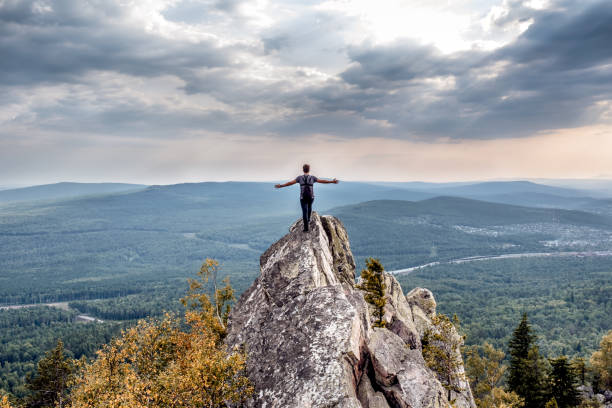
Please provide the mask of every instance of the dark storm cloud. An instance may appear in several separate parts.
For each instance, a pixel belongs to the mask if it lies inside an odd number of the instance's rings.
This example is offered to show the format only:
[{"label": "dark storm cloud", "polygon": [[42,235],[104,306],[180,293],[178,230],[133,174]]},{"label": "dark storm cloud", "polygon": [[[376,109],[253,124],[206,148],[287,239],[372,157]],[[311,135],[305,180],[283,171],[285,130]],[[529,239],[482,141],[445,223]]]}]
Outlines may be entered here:
[{"label": "dark storm cloud", "polygon": [[50,3],[50,9],[41,9],[40,2],[11,0],[0,4],[0,56],[0,84],[15,85],[42,82],[71,82],[80,80],[81,75],[90,71],[111,71],[138,76],[181,75],[197,68],[228,65],[232,50],[221,49],[211,42],[194,43],[167,39],[146,32],[138,27],[131,27],[123,21],[124,11],[112,2],[77,2],[65,0],[57,0]]},{"label": "dark storm cloud", "polygon": [[237,12],[240,6],[248,2],[248,0],[182,0],[170,5],[162,13],[165,18],[171,21],[188,23],[191,24],[196,24],[204,22],[211,22],[215,21],[220,22],[225,17],[229,17],[237,19],[241,19]]},{"label": "dark storm cloud", "polygon": [[341,77],[347,82],[363,88],[395,88],[412,80],[451,75],[462,75],[468,70],[478,65],[480,57],[476,52],[459,53],[449,56],[443,55],[434,47],[430,45],[420,45],[415,42],[408,42],[404,41],[390,45],[374,47],[370,46],[350,48],[348,55],[355,64],[342,73]]},{"label": "dark storm cloud", "polygon": [[482,107],[483,113],[473,125],[479,129],[490,129],[499,125],[506,134],[531,132],[544,129],[576,126],[597,122],[596,103],[612,99],[612,70],[608,67],[612,60],[612,3],[605,1],[581,10],[546,12],[538,13],[534,23],[518,40],[494,53],[491,58],[491,62],[504,61],[508,63],[507,67],[496,80],[464,82],[465,95],[469,98],[471,93],[488,94],[495,97]]},{"label": "dark storm cloud", "polygon": [[[378,136],[400,138],[493,138],[529,135],[544,130],[603,122],[598,102],[612,100],[612,46],[612,2],[559,1],[547,10],[535,10],[518,1],[510,1],[508,10],[492,22],[500,29],[519,22],[534,21],[527,30],[510,44],[493,51],[474,49],[446,55],[433,46],[406,39],[385,45],[346,45],[343,30],[351,24],[349,18],[319,10],[303,11],[262,31],[247,45],[222,45],[219,40],[190,41],[163,37],[130,23],[125,9],[111,1],[78,1],[58,0],[51,2],[6,0],[0,2],[0,90],[44,84],[83,84],[91,88],[97,100],[83,100],[73,94],[59,96],[53,103],[32,107],[31,114],[15,118],[16,122],[61,131],[82,130],[107,134],[162,137],[184,130],[206,130],[242,134],[273,134],[287,137],[323,133],[346,137]],[[182,96],[195,98],[205,95],[219,104],[203,109],[179,109],[160,100],[146,103],[137,97],[117,100],[102,95],[106,85],[84,77],[91,72],[117,73],[150,79],[168,75],[181,79],[177,87]],[[239,14],[243,1],[182,1],[161,12],[168,20],[191,24],[221,24],[239,32],[247,18]],[[278,75],[249,74],[256,60],[279,71]],[[312,69],[327,73],[317,78]]]},{"label": "dark storm cloud", "polygon": [[587,68],[610,61],[612,57],[612,50],[610,46],[612,39],[612,2],[604,1],[576,13],[574,9],[554,12],[542,12],[538,13],[536,22],[514,43],[498,51],[495,58],[506,58],[518,63],[525,64],[540,63],[555,71]]},{"label": "dark storm cloud", "polygon": [[[392,91],[386,100],[388,108],[379,115],[402,129],[409,128],[419,133],[464,138],[490,138],[527,135],[542,130],[576,126],[598,122],[596,102],[612,99],[612,71],[609,66],[612,60],[612,2],[602,1],[581,9],[578,3],[565,2],[558,10],[544,11],[531,10],[532,25],[514,42],[494,52],[470,51],[441,56],[434,47],[405,42],[383,47],[367,47],[355,49],[348,53],[354,64],[342,73],[342,79],[362,89],[383,89]],[[516,10],[512,10],[496,24],[507,25],[510,19],[525,20],[527,10],[519,2],[515,2]],[[455,85],[450,89],[437,89],[433,86],[423,86],[425,80],[437,79],[453,79]],[[494,75],[487,75],[487,69],[498,72]],[[401,131],[395,134],[401,137]]]}]

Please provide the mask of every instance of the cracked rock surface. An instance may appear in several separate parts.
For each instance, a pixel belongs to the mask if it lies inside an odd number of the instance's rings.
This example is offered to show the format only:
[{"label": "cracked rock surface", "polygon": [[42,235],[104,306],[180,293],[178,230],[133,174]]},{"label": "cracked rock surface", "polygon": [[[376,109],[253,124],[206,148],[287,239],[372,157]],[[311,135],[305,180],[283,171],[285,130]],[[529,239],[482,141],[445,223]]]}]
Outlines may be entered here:
[{"label": "cracked rock surface", "polygon": [[[247,405],[251,407],[353,407],[360,408],[413,407],[449,407],[445,390],[434,372],[427,368],[421,353],[421,339],[435,312],[435,301],[429,290],[417,288],[404,297],[400,284],[390,275],[385,276],[387,301],[384,317],[388,328],[373,328],[371,313],[361,291],[355,288],[355,265],[346,231],[338,218],[312,213],[310,232],[304,233],[301,219],[292,225],[289,233],[271,246],[260,258],[261,273],[251,287],[242,295],[232,311],[226,343],[230,347],[244,347],[247,352],[247,373],[256,391]],[[455,406],[465,408],[475,407],[469,386],[455,397]]]}]

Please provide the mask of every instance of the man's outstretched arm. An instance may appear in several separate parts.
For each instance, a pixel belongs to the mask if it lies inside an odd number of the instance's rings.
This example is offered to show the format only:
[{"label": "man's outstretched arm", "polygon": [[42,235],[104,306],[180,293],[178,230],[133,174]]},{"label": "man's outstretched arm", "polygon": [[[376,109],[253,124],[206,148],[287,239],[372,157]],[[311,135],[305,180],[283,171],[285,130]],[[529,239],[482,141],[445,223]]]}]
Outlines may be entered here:
[{"label": "man's outstretched arm", "polygon": [[329,180],[317,179],[318,184],[319,183],[328,184],[332,183],[334,184],[338,184],[339,181],[338,180],[334,178],[333,180]]},{"label": "man's outstretched arm", "polygon": [[292,180],[288,182],[283,184],[277,184],[276,183],[275,188],[281,188],[286,187],[292,185],[296,183],[296,180]]}]

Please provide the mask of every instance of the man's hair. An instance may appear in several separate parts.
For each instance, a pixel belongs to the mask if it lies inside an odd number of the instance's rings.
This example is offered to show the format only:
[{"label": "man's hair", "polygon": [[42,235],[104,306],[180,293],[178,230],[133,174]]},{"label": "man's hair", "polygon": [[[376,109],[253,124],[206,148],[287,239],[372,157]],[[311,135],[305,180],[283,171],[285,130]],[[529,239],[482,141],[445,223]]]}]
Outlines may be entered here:
[{"label": "man's hair", "polygon": [[303,167],[303,172],[305,173],[309,173],[310,169],[310,165],[308,164],[304,164]]}]

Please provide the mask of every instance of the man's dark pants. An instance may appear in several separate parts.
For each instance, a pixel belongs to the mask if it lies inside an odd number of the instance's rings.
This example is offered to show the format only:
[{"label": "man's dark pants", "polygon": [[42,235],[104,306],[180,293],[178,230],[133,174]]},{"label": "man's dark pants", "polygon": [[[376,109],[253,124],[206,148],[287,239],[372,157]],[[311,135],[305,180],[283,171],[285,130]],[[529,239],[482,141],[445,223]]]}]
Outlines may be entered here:
[{"label": "man's dark pants", "polygon": [[311,216],[312,208],[312,204],[314,200],[314,198],[310,199],[300,199],[301,209],[302,207],[303,221],[304,229],[307,230]]}]

